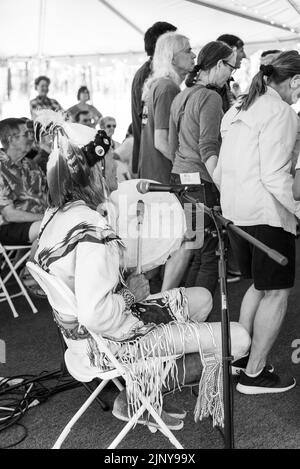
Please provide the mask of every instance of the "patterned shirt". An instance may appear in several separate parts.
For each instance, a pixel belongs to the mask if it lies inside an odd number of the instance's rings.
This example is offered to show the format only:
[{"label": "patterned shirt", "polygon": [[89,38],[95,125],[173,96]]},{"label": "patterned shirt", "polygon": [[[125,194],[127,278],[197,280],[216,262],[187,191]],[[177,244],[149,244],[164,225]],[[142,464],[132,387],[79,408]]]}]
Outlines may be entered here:
[{"label": "patterned shirt", "polygon": [[[19,162],[13,162],[4,152],[0,151],[0,212],[5,206],[13,204],[15,209],[17,209],[33,213],[38,213],[43,214],[47,206],[46,187],[46,179],[41,170],[35,162],[25,157]],[[0,214],[0,225],[5,223]]]},{"label": "patterned shirt", "polygon": [[55,111],[62,110],[64,110],[63,109],[59,103],[55,99],[51,99],[46,96],[37,96],[36,98],[30,101],[30,110],[32,119],[36,118],[36,111],[40,110],[41,109],[50,109]]}]

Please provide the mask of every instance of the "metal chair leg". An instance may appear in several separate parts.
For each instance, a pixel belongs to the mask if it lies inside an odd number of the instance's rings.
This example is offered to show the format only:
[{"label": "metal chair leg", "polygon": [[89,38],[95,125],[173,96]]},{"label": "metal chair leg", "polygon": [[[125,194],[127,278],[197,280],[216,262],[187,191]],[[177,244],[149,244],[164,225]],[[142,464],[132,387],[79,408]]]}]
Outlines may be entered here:
[{"label": "metal chair leg", "polygon": [[[98,403],[104,412],[110,410],[110,406],[105,402],[98,396],[95,399]],[[90,395],[93,391],[90,386],[89,383],[84,383],[82,382],[83,387],[87,390]]]},{"label": "metal chair leg", "polygon": [[52,449],[60,449],[61,446],[64,441],[72,428],[77,421],[83,414],[95,399],[108,382],[106,381],[102,381],[101,383],[94,391],[86,401],[76,413],[66,426],[57,440],[54,445]]}]

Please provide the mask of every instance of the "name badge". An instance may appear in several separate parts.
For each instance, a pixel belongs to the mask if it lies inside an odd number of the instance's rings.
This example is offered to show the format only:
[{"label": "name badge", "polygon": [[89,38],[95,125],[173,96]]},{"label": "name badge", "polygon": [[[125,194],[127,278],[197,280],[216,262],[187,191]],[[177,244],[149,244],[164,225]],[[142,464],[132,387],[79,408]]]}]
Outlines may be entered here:
[{"label": "name badge", "polygon": [[182,184],[197,184],[195,185],[201,184],[201,181],[200,174],[197,172],[193,173],[184,173],[180,174],[181,185]]}]

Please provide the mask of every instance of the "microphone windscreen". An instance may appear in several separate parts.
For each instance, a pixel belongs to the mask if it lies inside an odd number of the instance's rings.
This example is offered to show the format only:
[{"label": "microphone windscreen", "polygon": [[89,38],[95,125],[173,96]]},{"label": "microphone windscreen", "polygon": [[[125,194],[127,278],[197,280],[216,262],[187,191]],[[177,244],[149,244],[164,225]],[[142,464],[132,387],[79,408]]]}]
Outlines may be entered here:
[{"label": "microphone windscreen", "polygon": [[149,187],[149,183],[146,181],[141,181],[137,183],[136,187],[137,191],[141,193],[142,194],[146,194],[148,191]]}]

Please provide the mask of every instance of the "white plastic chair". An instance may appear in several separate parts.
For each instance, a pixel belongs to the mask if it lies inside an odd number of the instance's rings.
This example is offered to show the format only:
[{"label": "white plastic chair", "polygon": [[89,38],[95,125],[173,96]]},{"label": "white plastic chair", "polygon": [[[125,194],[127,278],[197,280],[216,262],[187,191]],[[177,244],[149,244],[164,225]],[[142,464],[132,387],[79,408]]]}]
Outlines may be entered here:
[{"label": "white plastic chair", "polygon": [[[72,427],[100,393],[111,379],[120,391],[124,389],[117,377],[123,377],[126,383],[126,372],[123,366],[113,354],[107,346],[105,340],[100,336],[89,331],[96,342],[100,352],[104,353],[110,361],[113,369],[109,371],[103,372],[96,367],[86,366],[80,362],[69,348],[65,353],[65,360],[66,366],[70,374],[77,380],[81,382],[88,382],[98,378],[102,380],[100,384],[73,417],[67,425],[55,443],[52,449],[59,449],[69,433]],[[69,315],[77,318],[77,308],[76,299],[72,291],[58,278],[46,272],[37,265],[28,261],[27,266],[31,274],[47,295],[49,303],[55,311],[64,315]],[[183,449],[183,447],[163,421],[153,407],[142,394],[138,396],[142,404],[140,407],[109,446],[108,449],[115,449],[135,424],[145,411],[149,412],[158,426],[153,426],[148,422],[149,430],[153,433],[159,429],[170,441],[177,449]],[[165,376],[169,371],[172,357],[165,357]],[[148,360],[155,360],[154,356]],[[68,345],[70,341],[66,341]]]},{"label": "white plastic chair", "polygon": [[[30,254],[30,246],[26,245],[11,245],[13,246],[3,245],[0,242],[0,257],[3,256],[3,261],[1,265],[1,271],[6,267],[10,270],[3,279],[0,273],[0,302],[7,301],[12,311],[14,317],[16,318],[19,316],[13,303],[12,299],[20,296],[24,296],[32,310],[33,313],[37,313],[38,311],[31,299],[19,276],[17,272],[18,267],[24,263],[28,258]],[[19,291],[13,294],[9,294],[6,285],[11,276],[14,277],[19,287]],[[26,252],[22,255],[14,262],[11,255],[15,252],[19,252],[24,251]]]}]

